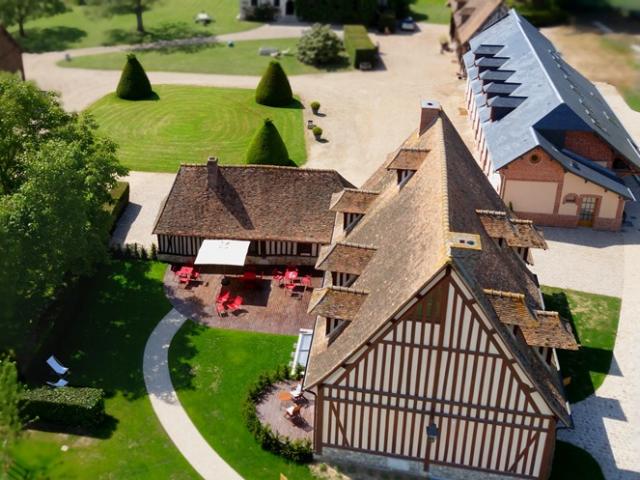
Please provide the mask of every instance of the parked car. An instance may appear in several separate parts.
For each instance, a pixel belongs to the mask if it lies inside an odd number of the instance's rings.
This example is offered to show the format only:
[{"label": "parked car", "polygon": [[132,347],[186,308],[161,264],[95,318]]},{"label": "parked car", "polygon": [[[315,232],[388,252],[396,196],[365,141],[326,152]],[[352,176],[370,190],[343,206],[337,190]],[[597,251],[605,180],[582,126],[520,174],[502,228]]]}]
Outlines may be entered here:
[{"label": "parked car", "polygon": [[416,31],[417,28],[415,20],[410,16],[402,20],[400,24],[400,29],[404,31]]}]

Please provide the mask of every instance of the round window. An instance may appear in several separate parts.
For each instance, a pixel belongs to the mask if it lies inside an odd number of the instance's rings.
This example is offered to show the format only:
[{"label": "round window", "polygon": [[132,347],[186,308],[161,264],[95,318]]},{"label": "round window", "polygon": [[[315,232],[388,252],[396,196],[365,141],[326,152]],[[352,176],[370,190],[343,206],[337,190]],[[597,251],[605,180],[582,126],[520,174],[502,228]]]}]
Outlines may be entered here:
[{"label": "round window", "polygon": [[541,160],[541,158],[536,154],[532,154],[534,155],[531,155],[529,160],[531,164],[536,164],[540,162]]}]

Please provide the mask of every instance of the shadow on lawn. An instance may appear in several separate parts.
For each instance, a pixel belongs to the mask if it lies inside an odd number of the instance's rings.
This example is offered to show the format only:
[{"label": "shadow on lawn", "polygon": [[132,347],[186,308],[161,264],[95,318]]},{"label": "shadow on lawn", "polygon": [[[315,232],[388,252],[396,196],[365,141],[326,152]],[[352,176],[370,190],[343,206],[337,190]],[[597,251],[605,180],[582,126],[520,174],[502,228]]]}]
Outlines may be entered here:
[{"label": "shadow on lawn", "polygon": [[176,335],[173,339],[169,355],[169,361],[172,381],[175,391],[195,390],[194,379],[197,372],[192,365],[190,360],[195,357],[198,351],[193,342],[194,338],[209,330],[209,327],[189,320],[182,328],[182,332]]},{"label": "shadow on lawn", "polygon": [[116,29],[111,29],[106,32],[106,39],[102,45],[137,44],[186,39],[211,36],[213,32],[208,32],[198,28],[195,28],[187,23],[183,22],[169,22],[160,24],[159,26],[148,29],[145,33],[140,33],[134,30]]},{"label": "shadow on lawn", "polygon": [[87,36],[87,32],[78,28],[62,26],[45,28],[31,28],[27,30],[27,36],[22,38],[18,36],[15,37],[19,42],[25,51],[35,53],[64,50],[69,48],[72,44]]}]

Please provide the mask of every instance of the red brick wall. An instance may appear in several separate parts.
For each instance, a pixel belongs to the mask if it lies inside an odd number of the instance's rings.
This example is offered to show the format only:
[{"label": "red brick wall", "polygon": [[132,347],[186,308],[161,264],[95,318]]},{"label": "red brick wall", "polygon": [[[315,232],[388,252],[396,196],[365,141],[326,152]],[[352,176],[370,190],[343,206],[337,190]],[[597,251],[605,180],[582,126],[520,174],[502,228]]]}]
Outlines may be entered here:
[{"label": "red brick wall", "polygon": [[565,138],[564,147],[586,158],[596,161],[607,162],[607,167],[611,168],[615,155],[613,150],[603,139],[593,132],[573,131],[566,131]]},{"label": "red brick wall", "polygon": [[[543,149],[538,147],[530,152],[512,162],[507,166],[500,170],[503,180],[519,180],[542,181],[562,183],[564,176],[564,172],[562,166],[548,155]],[[534,163],[533,159],[534,155],[537,156],[537,163]]]}]

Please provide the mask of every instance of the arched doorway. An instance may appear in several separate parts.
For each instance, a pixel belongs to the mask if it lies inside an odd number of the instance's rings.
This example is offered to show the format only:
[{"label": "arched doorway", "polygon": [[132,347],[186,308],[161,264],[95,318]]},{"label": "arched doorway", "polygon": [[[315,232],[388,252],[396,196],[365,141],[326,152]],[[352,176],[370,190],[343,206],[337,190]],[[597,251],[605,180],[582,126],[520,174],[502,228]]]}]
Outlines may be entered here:
[{"label": "arched doorway", "polygon": [[295,2],[292,0],[287,0],[285,7],[285,15],[294,15],[295,13]]}]

